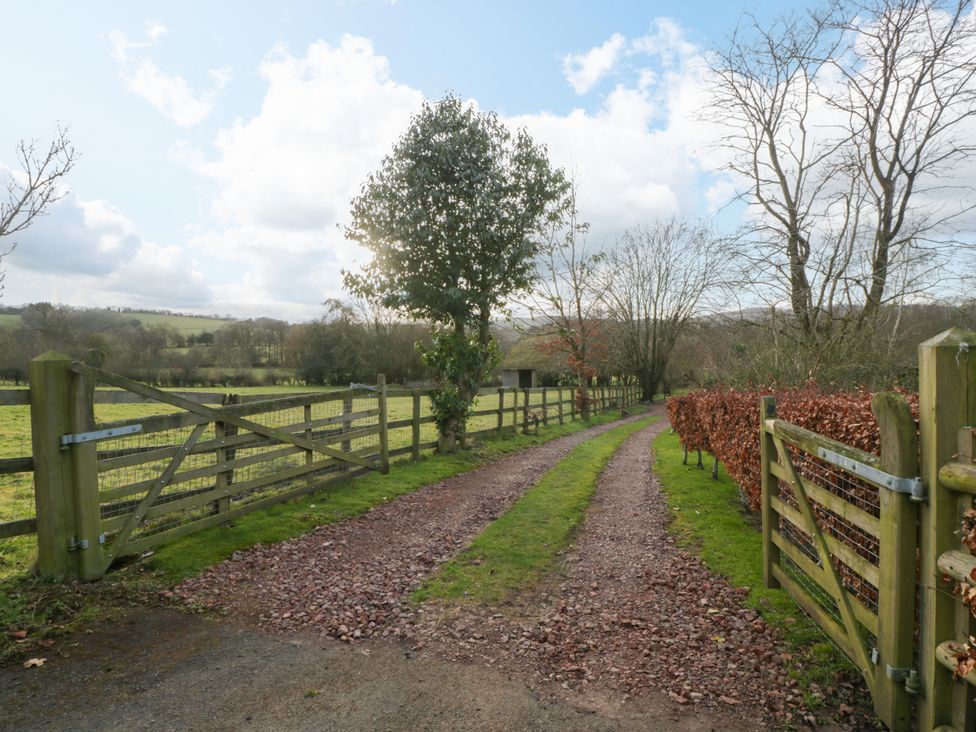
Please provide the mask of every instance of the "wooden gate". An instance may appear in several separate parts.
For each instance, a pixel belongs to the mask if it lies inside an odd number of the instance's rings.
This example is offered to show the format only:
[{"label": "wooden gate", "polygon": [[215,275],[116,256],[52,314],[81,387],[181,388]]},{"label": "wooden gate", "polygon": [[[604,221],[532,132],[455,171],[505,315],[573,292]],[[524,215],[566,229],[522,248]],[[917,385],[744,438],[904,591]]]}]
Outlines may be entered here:
[{"label": "wooden gate", "polygon": [[777,419],[773,397],[763,398],[761,408],[762,513],[764,540],[765,581],[768,587],[783,587],[858,668],[873,696],[876,713],[893,730],[910,730],[912,723],[911,696],[918,691],[918,678],[913,669],[917,505],[924,495],[917,473],[917,443],[914,421],[905,399],[897,394],[878,394],[872,404],[882,435],[881,458]]},{"label": "wooden gate", "polygon": [[[94,579],[102,576],[116,558],[141,552],[168,541],[370,471],[388,471],[385,380],[379,375],[377,386],[333,392],[229,400],[215,408],[187,396],[160,390],[101,369],[61,359],[32,361],[32,416],[39,523],[38,530],[40,573]],[[118,402],[145,401],[149,416],[109,423],[95,423],[93,393],[96,382],[118,388]]]},{"label": "wooden gate", "polygon": [[[927,732],[974,732],[976,723],[976,671],[957,663],[976,655],[976,594],[976,549],[960,544],[961,526],[976,497],[976,355],[976,332],[954,328],[919,345],[919,416],[917,433],[906,403],[895,394],[878,394],[872,404],[881,432],[881,454],[879,458],[776,419],[773,400],[763,399],[760,415],[765,580],[768,586],[785,588],[863,673],[879,717],[894,730],[918,729]],[[960,601],[960,589],[968,595],[969,606]]]}]

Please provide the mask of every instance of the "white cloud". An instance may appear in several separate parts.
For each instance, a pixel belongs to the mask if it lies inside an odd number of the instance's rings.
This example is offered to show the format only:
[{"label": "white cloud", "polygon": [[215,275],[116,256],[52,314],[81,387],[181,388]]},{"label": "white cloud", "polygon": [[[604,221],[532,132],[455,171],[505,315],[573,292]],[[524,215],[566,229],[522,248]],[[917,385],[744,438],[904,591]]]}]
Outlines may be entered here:
[{"label": "white cloud", "polygon": [[615,32],[603,45],[592,48],[584,54],[567,54],[563,59],[563,72],[566,79],[578,94],[586,94],[608,73],[613,69],[624,48],[626,41],[625,36]]},{"label": "white cloud", "polygon": [[[187,247],[201,256],[225,262],[233,274],[212,283],[217,311],[254,314],[269,313],[296,319],[317,316],[323,298],[342,294],[340,270],[364,261],[368,253],[344,238],[338,226],[347,221],[349,204],[367,175],[380,164],[423,101],[423,93],[395,80],[387,60],[376,53],[368,39],[346,35],[336,45],[317,40],[299,55],[282,46],[274,48],[259,68],[267,86],[258,114],[237,121],[217,134],[213,151],[203,151],[181,144],[172,156],[217,185],[212,205],[216,225],[192,233]],[[594,112],[577,109],[562,115],[542,112],[505,119],[512,126],[525,126],[537,141],[547,145],[553,162],[579,175],[581,214],[592,223],[592,237],[599,242],[610,241],[636,221],[676,214],[701,214],[701,182],[703,158],[695,151],[701,132],[689,119],[701,106],[700,57],[682,52],[671,67],[659,73],[641,68],[610,92]],[[671,38],[672,45],[681,48],[681,38]]]},{"label": "white cloud", "polygon": [[32,226],[17,235],[17,247],[2,261],[7,274],[4,301],[17,303],[44,300],[82,305],[114,306],[118,305],[184,308],[207,308],[213,297],[201,273],[194,268],[192,259],[182,247],[162,246],[146,240],[140,235],[132,221],[116,208],[103,201],[80,199],[70,191],[63,199],[49,208],[46,216],[36,218]]},{"label": "white cloud", "polygon": [[166,31],[166,27],[157,22],[147,23],[146,41],[131,41],[122,31],[114,30],[109,33],[113,56],[119,63],[121,76],[127,89],[148,102],[178,126],[191,127],[200,123],[208,117],[212,110],[218,93],[228,84],[232,77],[232,70],[228,67],[210,70],[211,89],[196,92],[182,76],[169,74],[161,70],[154,61],[143,54],[138,58],[134,58],[133,51],[144,51],[157,45],[158,40]]},{"label": "white cloud", "polygon": [[147,37],[153,42],[157,41],[161,36],[167,32],[167,28],[157,21],[151,21],[147,23]]},{"label": "white cloud", "polygon": [[200,123],[209,115],[212,107],[212,94],[196,95],[182,77],[165,75],[150,59],[139,62],[135,69],[126,75],[126,85],[128,90],[143,98],[179,126],[190,127]]},{"label": "white cloud", "polygon": [[648,33],[632,40],[628,45],[628,54],[642,54],[656,57],[664,67],[668,68],[685,62],[702,53],[701,49],[693,43],[687,40],[684,29],[674,20],[667,18],[655,18]]},{"label": "white cloud", "polygon": [[341,291],[340,270],[364,259],[362,249],[346,240],[336,226],[346,220],[349,203],[368,173],[379,165],[423,101],[422,92],[392,80],[387,59],[376,54],[367,38],[345,35],[336,46],[318,40],[300,56],[281,45],[272,50],[259,69],[268,86],[259,112],[249,119],[239,119],[216,135],[214,158],[184,145],[174,150],[174,156],[217,184],[218,191],[211,205],[218,227],[193,235],[191,245],[196,251],[246,267],[243,281],[215,285],[221,310],[257,312],[272,310],[288,317],[310,317],[318,313],[322,300]]}]

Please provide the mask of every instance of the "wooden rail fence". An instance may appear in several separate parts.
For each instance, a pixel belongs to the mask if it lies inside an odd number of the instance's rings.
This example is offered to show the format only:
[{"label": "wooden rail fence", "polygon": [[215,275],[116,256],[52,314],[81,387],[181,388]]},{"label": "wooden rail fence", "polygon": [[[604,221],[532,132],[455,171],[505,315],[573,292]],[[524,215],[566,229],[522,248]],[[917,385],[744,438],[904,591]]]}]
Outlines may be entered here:
[{"label": "wooden rail fence", "polygon": [[[401,455],[416,460],[437,445],[436,430],[424,391],[388,387],[380,374],[375,385],[357,385],[347,390],[270,396],[164,391],[50,352],[30,362],[30,390],[0,390],[0,407],[30,407],[31,455],[0,459],[0,479],[32,473],[34,515],[7,520],[0,514],[0,540],[36,534],[38,569],[44,577],[99,579],[119,556],[137,554],[174,539],[371,471],[388,471],[391,459]],[[526,431],[579,418],[573,388],[483,389],[469,420],[467,438],[493,433]],[[596,388],[593,413],[623,408],[637,401],[636,387],[615,385]],[[146,404],[154,414],[99,424],[94,417],[97,404]]]}]

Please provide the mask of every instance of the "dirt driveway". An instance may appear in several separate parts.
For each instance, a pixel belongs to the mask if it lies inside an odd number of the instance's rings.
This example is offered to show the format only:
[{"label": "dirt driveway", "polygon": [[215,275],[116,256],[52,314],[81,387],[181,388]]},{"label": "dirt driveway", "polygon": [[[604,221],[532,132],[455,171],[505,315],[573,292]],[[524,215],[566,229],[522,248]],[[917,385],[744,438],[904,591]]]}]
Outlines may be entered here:
[{"label": "dirt driveway", "polygon": [[[785,696],[772,686],[785,671],[775,652],[775,637],[751,614],[736,609],[736,591],[675,547],[664,532],[667,517],[651,471],[650,440],[664,426],[660,423],[630,437],[605,470],[578,540],[545,591],[504,612],[458,610],[430,605],[414,608],[405,598],[442,561],[454,555],[575,445],[607,426],[550,442],[382,505],[365,515],[316,530],[305,537],[244,552],[179,588],[181,598],[226,613],[223,622],[166,609],[133,609],[122,619],[63,645],[42,668],[0,670],[0,729],[609,730],[755,730],[770,724],[769,701]],[[724,684],[732,668],[736,683]]]},{"label": "dirt driveway", "polygon": [[571,732],[638,729],[692,731],[738,729],[714,723],[660,695],[599,713],[588,713],[566,702],[544,701],[521,683],[487,667],[445,661],[412,653],[399,643],[377,640],[352,645],[311,635],[276,636],[166,609],[135,609],[109,627],[103,627],[65,648],[66,658],[52,658],[43,668],[0,671],[0,728],[14,730],[322,730],[349,732],[362,730],[499,731],[529,730]]}]

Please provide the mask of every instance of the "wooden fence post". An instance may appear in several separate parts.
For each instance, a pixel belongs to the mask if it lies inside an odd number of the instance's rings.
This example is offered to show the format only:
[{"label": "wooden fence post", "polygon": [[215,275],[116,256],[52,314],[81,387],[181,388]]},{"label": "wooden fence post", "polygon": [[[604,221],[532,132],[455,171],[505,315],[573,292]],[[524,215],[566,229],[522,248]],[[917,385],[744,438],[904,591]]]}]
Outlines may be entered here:
[{"label": "wooden fence post", "polygon": [[964,508],[971,503],[971,498],[956,494],[942,486],[939,480],[939,470],[957,451],[959,428],[976,424],[976,354],[971,354],[971,349],[976,349],[976,333],[958,328],[953,328],[919,345],[919,415],[921,476],[928,492],[928,501],[920,508],[920,578],[921,592],[920,667],[919,672],[922,689],[919,705],[919,729],[931,730],[947,724],[960,731],[971,728],[973,691],[965,681],[954,682],[951,671],[940,665],[936,657],[936,647],[944,641],[967,639],[972,633],[970,612],[952,595],[951,587],[943,582],[937,559],[945,552],[959,547],[958,533]]},{"label": "wooden fence post", "polygon": [[[306,428],[304,432],[305,439],[311,442],[313,439],[313,429],[311,425],[313,411],[311,402],[303,405],[303,418],[306,424]],[[312,450],[305,450],[305,465],[311,465],[314,461],[314,454]],[[312,486],[316,479],[310,473],[306,480],[307,485]],[[230,471],[232,480],[233,471]],[[229,508],[229,499],[227,499],[228,506]]]},{"label": "wooden fence post", "polygon": [[[874,702],[875,710],[894,732],[906,732],[911,728],[912,718],[911,701],[903,683],[895,683],[886,672],[887,668],[912,668],[914,663],[916,541],[918,506],[908,494],[880,489],[879,575],[883,580],[878,587],[878,641],[879,660],[876,666]],[[889,392],[876,394],[871,405],[880,430],[880,466],[883,471],[897,477],[918,477],[918,442],[914,417],[905,398],[901,395]]]},{"label": "wooden fence post", "polygon": [[32,441],[37,527],[38,557],[38,571],[42,577],[62,579],[77,577],[77,559],[69,550],[75,528],[73,492],[73,466],[69,450],[61,450],[61,436],[70,432],[71,397],[70,388],[72,374],[68,357],[52,351],[31,360],[29,366]]},{"label": "wooden fence post", "polygon": [[570,389],[570,413],[571,421],[576,421],[576,399],[578,392],[578,387],[574,387]]},{"label": "wooden fence post", "polygon": [[504,387],[498,388],[498,410],[497,427],[496,431],[500,433],[503,427],[504,411]]},{"label": "wooden fence post", "polygon": [[384,475],[389,472],[389,448],[387,396],[386,381],[385,374],[377,374],[376,381],[379,413],[378,417],[379,425],[379,459],[381,471]]},{"label": "wooden fence post", "polygon": [[[214,433],[216,439],[232,436],[238,434],[238,427],[234,425],[228,425],[217,420],[214,424]],[[219,490],[224,489],[233,483],[233,469],[218,473],[215,480],[215,487]],[[217,463],[234,460],[236,453],[235,448],[219,448],[214,455]],[[218,513],[224,513],[230,509],[230,497],[225,497],[217,499],[215,508]],[[222,405],[227,406],[240,403],[240,399],[238,394],[225,394],[222,399]],[[311,421],[311,406],[307,405],[304,410],[305,420]],[[311,451],[306,451],[305,463],[309,464],[314,459]],[[311,431],[307,429],[306,436],[310,440]],[[311,475],[308,480],[312,480]]]},{"label": "wooden fence post", "polygon": [[513,394],[512,415],[513,419],[512,424],[513,430],[513,434],[517,434],[518,430],[518,388],[516,387],[512,389]]},{"label": "wooden fence post", "polygon": [[[349,390],[343,400],[343,409],[342,413],[344,416],[352,413],[353,407],[353,394],[351,390]],[[343,420],[341,424],[341,432],[344,433],[350,432],[352,428],[352,420]],[[351,442],[346,440],[341,443],[341,450],[344,452],[351,452]]]},{"label": "wooden fence post", "polygon": [[528,426],[528,415],[529,409],[530,393],[528,388],[523,388],[523,413],[522,426],[523,434],[529,435]]},{"label": "wooden fence post", "polygon": [[[69,450],[72,462],[75,524],[74,541],[78,558],[78,578],[84,581],[92,581],[103,577],[106,569],[104,555],[98,487],[97,442],[87,442],[71,445]],[[94,430],[94,382],[89,378],[79,374],[72,374],[70,385],[71,407],[69,430],[73,435]]]},{"label": "wooden fence post", "polygon": [[416,462],[420,460],[420,437],[421,431],[420,418],[421,394],[419,390],[415,389],[412,392],[411,443],[411,454],[412,460]]},{"label": "wooden fence post", "polygon": [[558,410],[558,421],[560,425],[564,425],[564,412],[563,393],[562,388],[557,388]]},{"label": "wooden fence post", "polygon": [[761,512],[763,543],[763,576],[765,586],[769,588],[779,588],[781,583],[773,576],[772,568],[780,564],[780,550],[772,541],[772,534],[774,527],[778,528],[778,515],[772,508],[771,499],[774,492],[778,493],[778,479],[771,472],[771,461],[775,459],[776,450],[772,435],[768,433],[765,427],[765,419],[776,418],[776,404],[773,396],[763,396],[760,401],[759,413],[761,476]]},{"label": "wooden fence post", "polygon": [[544,426],[548,426],[548,416],[547,393],[547,388],[542,386],[542,402],[541,406],[542,410],[542,421]]}]

